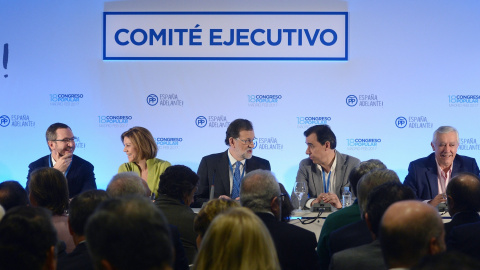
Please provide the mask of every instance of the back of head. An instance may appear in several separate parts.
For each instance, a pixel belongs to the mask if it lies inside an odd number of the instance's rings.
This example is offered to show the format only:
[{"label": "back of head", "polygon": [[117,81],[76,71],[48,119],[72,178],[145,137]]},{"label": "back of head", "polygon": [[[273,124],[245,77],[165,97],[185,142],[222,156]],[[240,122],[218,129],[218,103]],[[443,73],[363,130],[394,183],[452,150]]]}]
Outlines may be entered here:
[{"label": "back of head", "polygon": [[34,170],[31,174],[30,179],[29,186],[30,198],[32,205],[43,207],[49,209],[55,215],[62,215],[68,209],[69,197],[67,181],[63,173],[53,168],[45,167]]},{"label": "back of head", "polygon": [[266,170],[262,170],[258,169],[250,172],[246,175],[242,181],[240,189],[240,201],[243,206],[248,208],[255,212],[271,212],[271,203],[272,199],[280,195],[280,188],[278,183],[274,176],[270,171]]},{"label": "back of head", "polygon": [[417,199],[412,189],[402,184],[394,182],[388,182],[376,187],[372,190],[368,196],[367,201],[365,212],[368,216],[368,220],[371,226],[372,231],[377,237],[378,235],[381,219],[383,215],[389,206],[396,202],[404,200],[412,200]]},{"label": "back of head", "polygon": [[137,150],[140,159],[152,159],[156,157],[158,150],[157,145],[151,133],[148,129],[142,127],[136,126],[124,132],[121,136],[122,144],[124,141],[124,137],[128,137]]},{"label": "back of head", "polygon": [[478,176],[474,174],[470,173],[460,173],[451,179],[448,184],[446,191],[447,196],[452,197],[448,199],[448,206],[451,213],[450,214],[452,215],[458,212],[469,211],[480,212],[480,180]]},{"label": "back of head", "polygon": [[194,265],[194,269],[203,270],[218,270],[222,269],[241,270],[280,269],[275,246],[269,232],[261,220],[251,211],[243,207],[229,209],[224,213],[219,215],[214,219],[206,233],[195,261]]},{"label": "back of head", "polygon": [[101,262],[103,260],[107,261],[114,269],[137,269],[141,270],[152,269],[164,269],[172,263],[173,251],[168,224],[161,211],[154,206],[147,198],[136,196],[127,196],[125,197],[113,198],[101,203],[95,212],[88,221],[86,228],[86,234],[87,244],[91,254],[95,266],[99,269],[103,269]]},{"label": "back of head", "polygon": [[380,230],[380,240],[385,261],[389,268],[402,267],[410,268],[417,263],[425,256],[435,254],[445,250],[444,233],[444,226],[441,218],[437,210],[428,204],[418,201],[408,200],[410,201],[402,201],[395,203],[389,207],[382,218]]},{"label": "back of head", "polygon": [[322,145],[324,145],[328,140],[330,143],[330,148],[335,150],[336,146],[336,137],[332,130],[331,130],[330,126],[326,125],[316,125],[309,128],[304,132],[304,136],[307,137],[311,135],[313,133],[315,133],[317,137],[317,141]]},{"label": "back of head", "polygon": [[359,208],[363,218],[364,210],[366,207],[368,194],[376,187],[382,184],[389,182],[401,183],[398,176],[394,171],[386,169],[382,169],[380,170],[376,170],[369,173],[363,176],[360,180],[358,184],[358,197]]},{"label": "back of head", "polygon": [[476,270],[480,269],[480,262],[469,256],[460,252],[454,251],[447,251],[447,252],[424,257],[419,264],[418,264],[410,270],[449,270],[453,269],[458,270]]},{"label": "back of head", "polygon": [[98,205],[109,198],[107,192],[102,190],[88,190],[74,197],[70,203],[69,218],[70,225],[75,234],[80,236],[84,236],[85,227],[88,219],[93,213]]},{"label": "back of head", "polygon": [[379,160],[377,159],[369,159],[371,160],[364,161],[355,167],[353,169],[350,173],[348,179],[352,188],[352,192],[354,196],[357,196],[357,185],[360,179],[365,175],[375,170],[386,169],[388,168]]},{"label": "back of head", "polygon": [[194,223],[194,229],[197,234],[203,237],[209,226],[214,218],[221,213],[222,213],[231,208],[236,207],[240,207],[240,205],[237,201],[225,199],[215,199],[210,201],[200,210],[195,218]]},{"label": "back of head", "polygon": [[197,186],[199,179],[198,175],[194,172],[188,167],[183,165],[175,165],[167,168],[164,172],[160,177],[160,181],[158,189],[158,193],[167,195],[171,197],[179,200],[183,200],[187,196],[192,193]]},{"label": "back of head", "polygon": [[228,127],[226,133],[225,143],[227,146],[230,145],[229,140],[230,137],[234,138],[238,138],[239,136],[240,131],[249,131],[253,130],[253,126],[251,122],[249,120],[245,119],[235,119],[237,120],[232,121]]},{"label": "back of head", "polygon": [[146,196],[146,191],[143,183],[141,183],[145,181],[134,172],[123,172],[115,175],[109,183],[107,187],[106,191],[110,197],[117,197],[133,195]]},{"label": "back of head", "polygon": [[24,206],[19,206],[11,209],[4,217],[0,223],[0,268],[5,270],[30,269],[43,269],[44,265],[49,263],[49,258],[52,259],[54,247],[57,241],[57,233],[52,224],[51,215],[47,209]]},{"label": "back of head", "polygon": [[26,190],[16,181],[5,181],[0,184],[0,205],[2,205],[6,211],[16,206],[24,206],[28,205],[28,196]]}]

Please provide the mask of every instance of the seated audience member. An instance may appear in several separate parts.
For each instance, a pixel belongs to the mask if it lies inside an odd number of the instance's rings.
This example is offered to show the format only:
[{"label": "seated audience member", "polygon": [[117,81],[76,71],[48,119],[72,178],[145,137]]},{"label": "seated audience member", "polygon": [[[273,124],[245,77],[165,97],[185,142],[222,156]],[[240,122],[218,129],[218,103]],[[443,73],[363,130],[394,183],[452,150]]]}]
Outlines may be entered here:
[{"label": "seated audience member", "polygon": [[51,221],[51,214],[47,209],[22,206],[11,208],[0,223],[0,269],[5,270],[32,269],[30,270],[52,270],[56,269],[56,263],[55,246],[57,242],[57,233]]},{"label": "seated audience member", "polygon": [[112,198],[102,203],[88,220],[86,228],[86,242],[94,263],[95,269],[142,270],[158,269],[165,270],[172,269],[171,265],[173,260],[173,247],[171,241],[168,223],[162,213],[153,205],[149,199],[138,196],[124,196],[126,197]]},{"label": "seated audience member", "polygon": [[384,213],[389,206],[396,202],[404,200],[414,200],[416,197],[412,190],[408,187],[396,182],[387,182],[373,189],[368,197],[364,216],[374,241],[370,243],[338,252],[333,255],[329,269],[352,269],[385,270],[386,266],[382,256],[381,248],[378,236],[381,219]]},{"label": "seated audience member", "polygon": [[28,206],[28,196],[26,190],[16,181],[5,181],[0,184],[0,203],[7,212],[11,207],[19,206]]},{"label": "seated audience member", "polygon": [[[330,256],[329,241],[331,232],[332,232],[346,225],[360,221],[361,217],[359,207],[357,191],[357,185],[362,176],[372,171],[380,169],[386,169],[386,166],[381,161],[374,159],[362,162],[353,168],[348,176],[348,181],[351,187],[352,195],[357,198],[352,204],[352,205],[332,213],[326,219],[322,227],[317,246],[317,252],[320,257],[322,268],[327,270],[330,260]],[[367,231],[366,224],[362,223],[363,228]]]},{"label": "seated audience member", "polygon": [[93,213],[98,205],[109,198],[108,194],[102,190],[88,190],[74,197],[70,204],[68,222],[69,230],[73,238],[73,240],[76,246],[72,252],[63,257],[58,259],[58,269],[61,270],[75,270],[73,269],[84,270],[93,269],[93,263],[87,249],[85,238],[85,227],[88,219]]},{"label": "seated audience member", "polygon": [[30,176],[29,189],[29,196],[31,205],[37,207],[43,207],[49,209],[53,214],[52,218],[53,224],[57,231],[59,240],[65,242],[66,246],[66,252],[68,253],[72,252],[75,247],[72,236],[70,235],[68,227],[68,219],[66,212],[69,206],[69,200],[67,182],[63,173],[54,168],[44,167],[33,171]]},{"label": "seated audience member", "polygon": [[430,205],[419,201],[411,201],[401,201],[393,204],[387,209],[382,218],[380,230],[380,241],[385,262],[388,269],[395,268],[410,268],[417,264],[424,257],[428,255],[433,255],[445,251],[444,232],[444,228],[442,220],[437,210]]},{"label": "seated audience member", "polygon": [[210,224],[215,217],[220,214],[231,208],[236,207],[240,207],[240,205],[237,201],[226,199],[213,199],[206,204],[198,213],[194,220],[194,229],[197,234],[196,243],[198,248],[200,248],[200,244]]},{"label": "seated audience member", "polygon": [[248,208],[253,211],[264,223],[271,235],[274,241],[280,264],[283,270],[292,269],[317,269],[319,265],[319,259],[318,255],[315,251],[316,243],[315,233],[285,222],[281,222],[281,200],[279,184],[272,173],[266,170],[254,170],[246,175],[243,180],[240,189],[240,201],[243,206]]},{"label": "seated audience member", "polygon": [[167,161],[156,158],[158,149],[155,141],[150,131],[145,128],[136,126],[138,127],[133,127],[121,134],[121,139],[124,145],[124,152],[127,154],[128,162],[121,165],[118,170],[118,173],[130,171],[135,173],[142,178],[147,185],[150,191],[157,195],[157,191],[159,183],[160,176],[171,164]]},{"label": "seated audience member", "polygon": [[424,257],[419,264],[411,268],[411,270],[449,270],[453,269],[458,270],[476,270],[480,269],[480,262],[471,258],[468,256],[459,252],[452,251],[448,251],[443,253],[438,254]]},{"label": "seated audience member", "polygon": [[480,179],[476,175],[469,173],[460,173],[451,179],[446,190],[448,210],[450,215],[452,218],[450,222],[443,224],[445,225],[446,239],[448,239],[450,231],[454,227],[461,225],[480,221],[480,217],[478,213],[480,210]]},{"label": "seated audience member", "polygon": [[190,263],[192,263],[195,257],[197,251],[196,244],[196,234],[193,227],[194,221],[196,215],[189,206],[193,201],[194,196],[199,178],[196,173],[186,166],[180,165],[176,165],[167,168],[164,173],[160,176],[160,183],[158,189],[158,196],[154,204],[163,212],[169,223],[177,227],[180,233],[182,243]]},{"label": "seated audience member", "polygon": [[201,244],[198,255],[196,258],[193,269],[200,270],[222,270],[226,269],[233,270],[281,270],[271,236],[261,220],[252,212],[244,207],[239,208],[233,208],[217,216],[210,225]]},{"label": "seated audience member", "polygon": [[480,261],[480,222],[476,222],[474,223],[470,223],[453,227],[450,232],[449,236],[447,238],[447,247],[449,251],[457,251],[465,254],[479,261]]},{"label": "seated audience member", "polygon": [[143,183],[144,182],[136,173],[132,172],[123,172],[117,174],[112,178],[107,186],[106,191],[110,197],[118,197],[130,195],[148,196],[149,192],[146,189]]},{"label": "seated audience member", "polygon": [[281,194],[281,221],[284,222],[289,222],[292,214],[295,209],[294,210],[293,204],[290,197],[283,184],[279,183]]}]

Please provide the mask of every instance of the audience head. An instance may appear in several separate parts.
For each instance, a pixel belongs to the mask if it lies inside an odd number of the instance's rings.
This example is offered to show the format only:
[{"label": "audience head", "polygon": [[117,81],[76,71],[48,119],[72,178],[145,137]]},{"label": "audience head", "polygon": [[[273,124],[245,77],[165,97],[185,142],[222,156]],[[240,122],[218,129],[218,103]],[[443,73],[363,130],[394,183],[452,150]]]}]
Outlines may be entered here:
[{"label": "audience head", "polygon": [[28,196],[26,190],[16,181],[5,181],[0,184],[0,205],[2,205],[6,211],[16,206],[24,206],[28,205]]},{"label": "audience head", "polygon": [[205,235],[194,264],[194,269],[201,270],[218,270],[222,269],[239,270],[260,270],[280,269],[275,246],[269,232],[263,223],[253,212],[248,209],[243,207],[229,209],[224,213],[217,216],[212,222]]},{"label": "audience head", "polygon": [[194,223],[194,231],[198,234],[197,239],[197,247],[199,248],[202,240],[209,226],[214,218],[218,215],[233,207],[240,207],[240,205],[237,201],[225,199],[215,199],[210,201],[200,210],[195,218]]},{"label": "audience head", "polygon": [[246,175],[242,181],[240,189],[240,201],[243,206],[248,208],[255,212],[272,212],[278,220],[280,220],[281,212],[280,188],[278,183],[274,176],[270,171],[258,169],[250,172]]},{"label": "audience head", "polygon": [[128,145],[130,146],[129,150],[129,162],[137,162],[143,160],[152,159],[156,157],[158,149],[155,141],[150,131],[145,128],[136,126],[131,128],[123,133],[122,132],[121,139],[122,143],[124,143],[125,147],[124,152],[126,152]]},{"label": "audience head", "polygon": [[138,196],[127,196],[125,197],[113,198],[101,203],[95,212],[89,219],[86,228],[86,235],[87,243],[94,265],[98,269],[137,269],[141,270],[154,269],[171,269],[173,251],[168,224],[162,212],[151,203],[147,198]]},{"label": "audience head", "polygon": [[34,170],[30,175],[29,190],[29,197],[32,205],[46,208],[52,211],[53,215],[63,215],[68,208],[69,204],[69,197],[67,181],[63,173],[53,168],[48,167],[45,167]]},{"label": "audience head", "polygon": [[146,190],[143,182],[146,182],[140,177],[139,177],[137,173],[133,172],[123,172],[117,174],[112,178],[107,187],[106,191],[110,197],[119,197],[123,196],[132,195],[147,196],[150,190]]},{"label": "audience head", "polygon": [[291,217],[292,213],[295,209],[293,205],[290,197],[283,184],[279,183],[281,195],[281,221],[285,222],[289,222]]},{"label": "audience head", "polygon": [[42,208],[23,206],[18,206],[9,210],[0,223],[0,268],[5,270],[30,269],[55,269],[56,263],[55,246],[57,242],[57,233],[52,223],[50,211],[46,209]]},{"label": "audience head", "polygon": [[335,149],[336,147],[336,136],[328,125],[316,125],[309,128],[304,132],[304,136],[307,137],[314,133],[316,134],[317,141],[322,145],[324,145],[328,141],[330,145],[330,149]]},{"label": "audience head", "polygon": [[389,206],[396,202],[404,200],[412,200],[416,199],[415,194],[411,188],[402,184],[395,182],[388,182],[376,187],[372,190],[368,196],[367,201],[365,212],[365,218],[370,229],[376,238],[378,236],[381,219],[383,215]]},{"label": "audience head", "polygon": [[1,204],[0,207],[0,221],[1,221],[5,214],[5,210],[3,206]]},{"label": "audience head", "polygon": [[411,268],[411,270],[449,270],[453,269],[458,270],[476,270],[480,269],[480,262],[467,255],[460,252],[454,251],[448,251],[446,252],[424,257],[417,265]]},{"label": "audience head", "polygon": [[379,160],[377,159],[369,159],[371,160],[364,161],[360,163],[360,164],[353,168],[354,169],[350,172],[348,180],[349,180],[353,195],[357,198],[357,185],[362,176],[363,176],[375,170],[386,169],[388,168]]},{"label": "audience head", "polygon": [[85,227],[88,219],[94,212],[98,205],[109,198],[107,192],[103,190],[88,190],[78,195],[72,199],[70,203],[69,216],[69,226],[72,232],[79,236],[83,236],[85,233]]},{"label": "audience head", "polygon": [[457,213],[466,211],[479,212],[480,210],[480,180],[478,176],[474,174],[470,173],[460,173],[454,177],[450,180],[447,186],[446,192],[447,198],[447,203],[450,215],[452,216]]},{"label": "audience head", "polygon": [[160,177],[160,181],[158,189],[158,194],[164,194],[168,196],[183,202],[186,205],[190,205],[194,199],[193,199],[199,179],[198,175],[194,172],[188,167],[183,165],[175,165],[167,168],[164,172]]},{"label": "audience head", "polygon": [[382,218],[380,230],[380,240],[383,253],[384,259],[388,268],[398,268],[402,267],[409,268],[418,263],[423,256],[436,254],[445,250],[444,233],[444,226],[441,218],[437,210],[428,204],[418,201],[410,200],[408,201],[402,201],[395,203],[389,207]]},{"label": "audience head", "polygon": [[398,176],[394,171],[386,169],[382,169],[380,170],[376,170],[366,174],[360,179],[357,186],[358,192],[358,198],[357,196],[360,212],[363,219],[364,216],[364,210],[366,207],[368,194],[376,187],[380,185],[388,182],[392,182],[401,183]]},{"label": "audience head", "polygon": [[237,119],[233,121],[232,121],[228,127],[226,133],[225,144],[230,147],[230,138],[239,138],[241,130],[242,131],[251,131],[253,130],[253,126],[251,122],[249,120],[245,119]]}]

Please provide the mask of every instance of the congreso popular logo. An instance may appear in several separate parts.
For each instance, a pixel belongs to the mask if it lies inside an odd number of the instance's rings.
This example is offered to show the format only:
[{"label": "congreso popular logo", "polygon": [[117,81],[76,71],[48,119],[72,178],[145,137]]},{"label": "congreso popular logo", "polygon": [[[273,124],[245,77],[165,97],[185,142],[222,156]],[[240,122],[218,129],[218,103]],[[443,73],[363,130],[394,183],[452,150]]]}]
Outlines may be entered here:
[{"label": "congreso popular logo", "polygon": [[271,95],[256,94],[252,95],[247,95],[248,101],[248,106],[251,107],[277,107],[279,103],[282,99],[282,95]]},{"label": "congreso popular logo", "polygon": [[173,107],[183,107],[184,103],[184,101],[178,97],[178,95],[174,93],[170,94],[161,94],[157,95],[155,94],[151,94],[147,96],[146,101],[149,106]]},{"label": "congreso popular logo", "polygon": [[347,139],[347,149],[351,151],[369,151],[376,150],[379,145],[381,144],[382,140],[379,138],[354,138],[350,139]]},{"label": "congreso popular logo", "polygon": [[115,116],[109,115],[107,116],[98,116],[99,126],[99,127],[114,128],[122,128],[127,127],[129,123],[133,118],[132,116]]},{"label": "congreso popular logo", "polygon": [[8,126],[16,128],[22,128],[35,127],[35,121],[31,120],[29,115],[23,114],[25,115],[11,115],[9,116],[5,115],[1,115],[0,118],[0,127],[6,127]]},{"label": "congreso popular logo", "polygon": [[51,94],[49,95],[50,101],[50,105],[53,106],[76,106],[80,104],[81,99],[83,99],[85,95],[81,94]]},{"label": "congreso popular logo", "polygon": [[183,138],[179,137],[178,138],[164,137],[158,137],[154,139],[159,149],[168,150],[172,150],[179,149],[179,148],[183,141]]},{"label": "congreso popular logo", "polygon": [[318,125],[324,125],[329,123],[332,119],[331,117],[327,116],[300,116],[295,118],[297,118],[297,128],[300,128],[305,129],[311,127],[309,126]]},{"label": "congreso popular logo", "polygon": [[479,105],[480,95],[463,95],[457,94],[459,95],[448,95],[449,105],[449,107],[478,107]]},{"label": "congreso popular logo", "polygon": [[230,124],[230,123],[224,115],[221,115],[217,116],[206,116],[208,117],[203,116],[199,116],[195,119],[195,123],[197,127],[202,128],[208,127],[209,128],[224,128],[226,129]]}]

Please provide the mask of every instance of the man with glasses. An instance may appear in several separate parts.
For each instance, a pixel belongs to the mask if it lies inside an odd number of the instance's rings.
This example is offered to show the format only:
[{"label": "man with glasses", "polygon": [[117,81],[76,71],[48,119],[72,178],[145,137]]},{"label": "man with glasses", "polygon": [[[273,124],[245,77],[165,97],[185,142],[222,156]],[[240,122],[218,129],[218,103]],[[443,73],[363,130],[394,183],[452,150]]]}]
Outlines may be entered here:
[{"label": "man with glasses", "polygon": [[195,201],[192,207],[199,207],[211,198],[224,198],[239,199],[240,183],[243,177],[249,172],[258,169],[270,170],[270,164],[268,160],[253,156],[252,151],[254,147],[255,136],[252,124],[249,120],[243,119],[235,119],[228,127],[226,133],[225,144],[230,147],[225,151],[221,153],[213,154],[203,157],[200,163],[197,173],[200,178],[198,189],[195,197]]},{"label": "man with glasses", "polygon": [[93,165],[89,162],[73,154],[75,147],[75,140],[77,139],[68,125],[61,123],[54,123],[48,127],[46,134],[46,138],[51,154],[43,157],[33,162],[29,165],[29,169],[26,186],[27,192],[30,179],[30,173],[38,168],[47,167],[52,167],[62,172],[67,178],[70,199],[86,190],[96,189],[96,185]]}]

